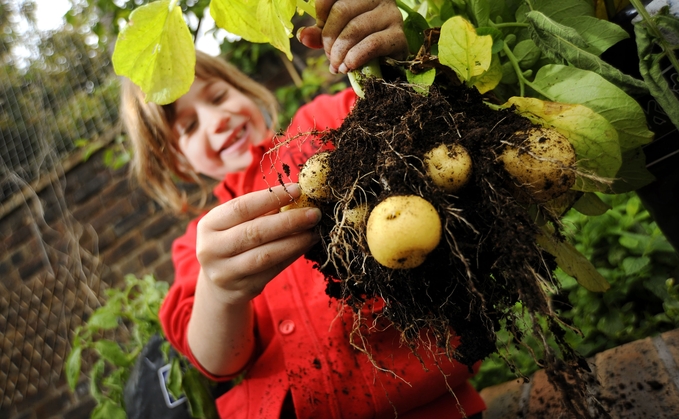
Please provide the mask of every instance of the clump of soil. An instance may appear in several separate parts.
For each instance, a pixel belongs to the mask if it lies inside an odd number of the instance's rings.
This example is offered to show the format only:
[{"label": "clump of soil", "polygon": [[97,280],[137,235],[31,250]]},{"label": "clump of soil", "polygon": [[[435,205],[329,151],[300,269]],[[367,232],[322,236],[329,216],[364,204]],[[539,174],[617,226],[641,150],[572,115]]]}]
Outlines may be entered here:
[{"label": "clump of soil", "polygon": [[[432,87],[426,97],[404,83],[390,83],[373,79],[365,82],[365,99],[360,100],[340,128],[325,133],[322,139],[335,147],[329,158],[330,172],[327,179],[336,199],[331,203],[318,203],[325,215],[320,225],[321,243],[306,255],[327,278],[327,294],[342,301],[359,313],[364,305],[377,299],[384,301],[384,309],[376,315],[389,319],[401,333],[403,341],[415,349],[423,330],[436,337],[437,345],[451,357],[470,367],[496,351],[496,333],[502,328],[509,331],[518,343],[522,342],[519,314],[514,308],[519,301],[530,317],[540,314],[549,319],[547,327],[561,337],[563,324],[552,310],[545,289],[559,289],[552,276],[555,265],[551,256],[541,251],[535,240],[539,228],[534,221],[537,207],[515,199],[517,188],[505,173],[498,157],[507,143],[522,140],[512,134],[530,127],[532,123],[509,110],[491,111],[477,91],[454,85]],[[442,221],[443,235],[441,242],[423,264],[413,269],[393,270],[380,265],[370,255],[365,236],[365,229],[352,226],[343,217],[344,210],[366,203],[369,210],[388,196],[417,194],[434,205]],[[424,171],[423,154],[442,143],[459,143],[467,149],[473,160],[473,179],[456,194],[445,193],[434,185]],[[555,378],[554,382],[568,391],[575,410],[583,411],[585,403],[572,393],[586,364],[560,338],[559,356],[546,346],[540,366],[566,371],[566,378]],[[535,320],[532,331],[542,337],[547,331]],[[541,215],[557,225],[557,220],[545,212]],[[584,389],[579,387],[578,391],[584,400]],[[452,345],[453,338],[460,340],[457,346]]]}]

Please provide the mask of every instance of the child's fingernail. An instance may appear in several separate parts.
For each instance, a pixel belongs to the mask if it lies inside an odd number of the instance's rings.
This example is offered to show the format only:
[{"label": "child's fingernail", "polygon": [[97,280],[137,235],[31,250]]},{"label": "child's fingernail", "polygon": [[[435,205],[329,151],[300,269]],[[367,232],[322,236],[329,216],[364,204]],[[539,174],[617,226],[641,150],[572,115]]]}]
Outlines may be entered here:
[{"label": "child's fingernail", "polygon": [[306,215],[309,221],[315,224],[319,222],[321,218],[321,213],[320,209],[316,208],[310,208],[306,210]]},{"label": "child's fingernail", "polygon": [[338,72],[343,74],[347,74],[348,70],[348,67],[343,63],[339,66]]}]

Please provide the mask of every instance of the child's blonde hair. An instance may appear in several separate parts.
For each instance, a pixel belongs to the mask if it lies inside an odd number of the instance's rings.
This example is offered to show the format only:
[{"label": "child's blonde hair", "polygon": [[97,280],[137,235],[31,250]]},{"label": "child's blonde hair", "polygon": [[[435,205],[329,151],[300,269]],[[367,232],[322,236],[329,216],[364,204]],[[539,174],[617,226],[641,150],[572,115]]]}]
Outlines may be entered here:
[{"label": "child's blonde hair", "polygon": [[[179,149],[178,142],[172,128],[175,116],[174,104],[160,105],[145,101],[144,94],[131,80],[124,79],[122,84],[121,101],[121,118],[133,148],[132,173],[143,189],[162,205],[179,213],[192,209],[199,209],[203,207],[210,192],[206,183],[190,165]],[[250,97],[260,108],[265,116],[275,125],[278,107],[275,97],[269,90],[240,71],[234,66],[219,58],[197,51],[195,73],[196,77],[203,80],[222,79]],[[202,193],[200,203],[195,206],[189,205],[185,191],[180,190],[176,182],[177,178],[183,181],[199,184]]]}]

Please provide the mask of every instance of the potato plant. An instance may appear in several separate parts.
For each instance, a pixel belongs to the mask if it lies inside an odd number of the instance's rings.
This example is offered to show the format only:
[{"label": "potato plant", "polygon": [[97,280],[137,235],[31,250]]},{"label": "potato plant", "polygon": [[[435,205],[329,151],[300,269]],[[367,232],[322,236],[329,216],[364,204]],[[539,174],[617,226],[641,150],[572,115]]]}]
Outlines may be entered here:
[{"label": "potato plant", "polygon": [[[558,293],[560,285],[552,273],[558,266],[587,290],[604,293],[610,286],[587,259],[563,237],[560,216],[572,206],[590,217],[607,211],[596,193],[616,194],[633,190],[651,181],[639,148],[652,140],[643,111],[634,97],[651,92],[679,124],[678,103],[657,78],[659,59],[666,56],[679,71],[671,45],[663,37],[678,30],[677,19],[665,14],[654,19],[646,14],[637,29],[640,46],[648,53],[643,59],[644,81],[628,76],[603,60],[600,55],[629,34],[606,19],[619,2],[580,0],[396,0],[402,12],[411,55],[403,62],[385,58],[367,67],[373,73],[384,77],[351,76],[360,99],[340,128],[323,134],[322,140],[336,147],[303,167],[299,179],[304,196],[297,205],[316,205],[325,213],[319,228],[322,241],[306,255],[326,277],[328,294],[359,312],[366,302],[381,297],[385,308],[377,314],[402,332],[402,341],[417,351],[422,335],[436,342],[439,350],[469,366],[497,351],[496,342],[499,331],[521,345],[528,330],[543,343],[553,338],[556,348],[545,344],[535,356],[554,384],[569,395],[563,400],[576,417],[604,417],[598,406],[586,402],[588,373],[582,359],[562,337],[572,327],[555,312],[547,294]],[[149,99],[170,102],[189,88],[166,74],[155,75],[143,68],[171,69],[173,65],[155,66],[164,54],[139,59],[139,37],[161,39],[161,52],[170,47],[162,35],[166,32],[179,33],[176,2],[165,0],[155,10],[139,8],[135,27],[119,39],[113,59],[117,71],[148,87]],[[313,14],[313,2],[211,0],[211,13],[219,26],[254,42],[269,42],[289,55],[290,19],[296,10]],[[263,22],[254,10],[276,10]],[[165,25],[144,25],[139,22],[158,22],[161,14]],[[182,52],[191,60],[189,47]],[[409,211],[418,216],[403,217]],[[152,88],[163,85],[161,93]]]}]

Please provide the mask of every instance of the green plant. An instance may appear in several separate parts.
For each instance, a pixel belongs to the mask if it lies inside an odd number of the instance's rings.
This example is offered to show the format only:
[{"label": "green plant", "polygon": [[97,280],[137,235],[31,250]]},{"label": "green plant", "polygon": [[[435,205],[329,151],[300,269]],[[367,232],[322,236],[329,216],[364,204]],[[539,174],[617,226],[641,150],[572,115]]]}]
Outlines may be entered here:
[{"label": "green plant", "polygon": [[[556,271],[561,283],[562,293],[552,297],[553,303],[559,310],[562,317],[571,321],[581,333],[568,332],[566,338],[579,353],[586,357],[623,344],[674,329],[679,326],[679,286],[675,284],[679,275],[679,256],[670,245],[635,194],[623,194],[612,196],[601,195],[602,201],[611,207],[605,214],[594,217],[588,217],[576,211],[570,211],[564,218],[564,222],[572,232],[572,242],[597,268],[611,285],[611,289],[604,293],[591,292],[578,285],[575,280],[561,271]],[[517,377],[500,355],[494,354],[485,361],[473,384],[480,388],[506,381]],[[522,374],[528,375],[539,368],[529,354],[508,343],[510,338],[506,332],[500,332],[497,347],[507,349],[501,351]],[[528,345],[537,351],[537,342],[531,337]]]},{"label": "green plant", "polygon": [[[70,387],[74,389],[79,379],[85,358],[94,362],[89,370],[90,392],[97,404],[92,413],[92,419],[126,419],[123,396],[123,390],[138,357],[144,347],[154,335],[163,335],[158,315],[159,308],[168,288],[168,283],[157,281],[151,276],[147,275],[140,279],[128,274],[125,278],[126,286],[122,289],[110,289],[106,291],[107,298],[106,303],[94,311],[85,324],[75,331],[71,349],[65,364],[65,374]],[[182,394],[186,395],[192,416],[196,418],[216,418],[217,414],[207,380],[182,357],[173,357],[168,385],[170,391],[177,400]],[[107,337],[117,333],[127,332],[124,340],[112,340]],[[170,344],[164,341],[163,348],[164,355],[169,358]]]}]

